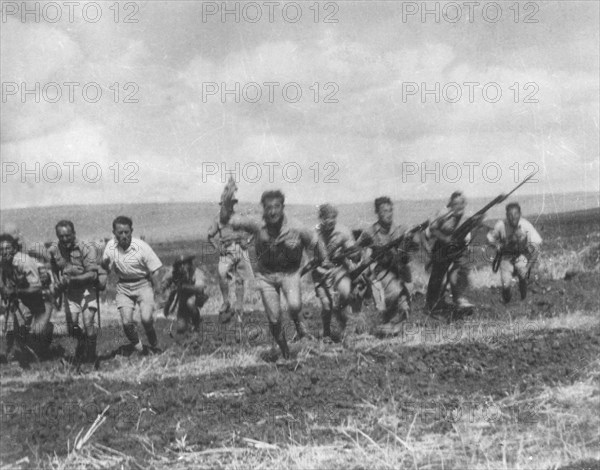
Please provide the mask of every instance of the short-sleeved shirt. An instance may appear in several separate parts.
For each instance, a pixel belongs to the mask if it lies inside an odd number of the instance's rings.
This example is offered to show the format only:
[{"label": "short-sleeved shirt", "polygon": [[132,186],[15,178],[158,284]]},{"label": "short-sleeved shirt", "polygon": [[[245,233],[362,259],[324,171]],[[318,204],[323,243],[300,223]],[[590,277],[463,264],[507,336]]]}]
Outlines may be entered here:
[{"label": "short-sleeved shirt", "polygon": [[24,253],[18,251],[15,255],[10,266],[3,268],[1,277],[3,285],[14,288],[41,287],[41,282],[38,270],[38,264],[36,260]]},{"label": "short-sleeved shirt", "polygon": [[94,244],[81,241],[76,239],[72,249],[68,249],[59,243],[51,246],[48,251],[51,258],[54,257],[61,271],[65,274],[76,276],[93,271],[97,271],[99,268],[97,263],[98,255],[96,247]]},{"label": "short-sleeved shirt", "polygon": [[[354,246],[355,244],[353,236],[349,229],[337,223],[332,232],[326,234],[321,229],[319,224],[315,229],[316,235],[321,241],[330,260],[337,255],[337,250],[345,250]],[[323,262],[322,254],[318,249],[315,255],[319,263]]]},{"label": "short-sleeved shirt", "polygon": [[246,249],[249,237],[249,233],[245,230],[241,229],[235,229],[229,221],[227,224],[222,224],[219,218],[216,218],[209,230],[209,234],[214,233],[219,235],[220,244],[221,242],[227,250],[234,250],[237,243],[242,249]]},{"label": "short-sleeved shirt", "polygon": [[246,217],[233,216],[230,223],[234,229],[242,229],[254,234],[258,272],[267,274],[280,272],[291,273],[298,270],[302,261],[303,250],[308,250],[314,247],[317,242],[315,234],[294,219],[290,219],[285,216],[281,227],[278,233],[272,235],[269,231],[266,223],[257,221]]},{"label": "short-sleeved shirt", "polygon": [[510,225],[507,220],[499,220],[495,225],[494,229],[488,233],[487,237],[489,242],[493,244],[499,244],[506,255],[510,254],[515,255],[527,253],[529,248],[537,249],[542,242],[542,238],[530,222],[521,217],[517,227],[515,228]]},{"label": "short-sleeved shirt", "polygon": [[162,263],[150,246],[144,241],[133,237],[129,247],[125,251],[120,247],[114,238],[107,243],[103,256],[103,264],[109,262],[109,270],[112,266],[119,277],[119,281],[132,282],[144,279],[149,279],[152,274],[157,270],[162,267]]}]

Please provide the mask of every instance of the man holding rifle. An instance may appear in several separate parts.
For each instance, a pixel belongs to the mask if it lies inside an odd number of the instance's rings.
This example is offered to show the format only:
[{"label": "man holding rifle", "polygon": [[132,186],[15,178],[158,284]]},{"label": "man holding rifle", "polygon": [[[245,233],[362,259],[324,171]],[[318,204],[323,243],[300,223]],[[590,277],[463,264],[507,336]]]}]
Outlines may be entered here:
[{"label": "man holding rifle", "polygon": [[527,282],[531,269],[536,262],[539,254],[539,250],[542,240],[539,234],[530,222],[521,217],[521,206],[514,201],[506,206],[506,219],[498,221],[493,230],[488,233],[487,237],[490,244],[496,248],[497,252],[493,267],[495,272],[500,268],[502,288],[502,298],[505,304],[511,301],[511,283],[514,274],[518,278],[521,300],[526,299],[527,289]]},{"label": "man holding rifle", "polygon": [[15,339],[15,335],[19,335],[20,343],[25,345],[28,325],[22,313],[21,305],[27,308],[31,314],[31,328],[33,336],[39,355],[45,355],[49,352],[53,331],[53,326],[50,320],[52,309],[50,302],[45,301],[42,291],[42,286],[36,261],[25,253],[19,252],[19,241],[7,234],[1,234],[0,239],[0,264],[1,274],[0,295],[6,306],[6,315],[10,315],[16,312],[20,313],[19,324],[19,331],[15,331],[17,325],[13,323],[13,331],[7,334],[7,352],[10,350]]},{"label": "man holding rifle", "polygon": [[[455,191],[451,196],[446,210],[441,212],[430,224],[426,233],[427,238],[434,241],[431,256],[431,272],[426,295],[426,310],[432,312],[437,309],[444,308],[445,287],[450,284],[454,305],[461,310],[474,307],[464,296],[464,292],[468,286],[469,263],[468,252],[466,248],[471,236],[469,231],[462,240],[457,239],[456,235],[464,214],[466,206],[466,198],[461,191]],[[475,226],[480,225],[484,214],[476,216]],[[446,275],[446,283],[443,282]]]},{"label": "man holding rifle", "polygon": [[198,268],[194,267],[194,262],[195,256],[185,256],[181,255],[175,261],[170,272],[166,274],[162,284],[163,290],[172,289],[164,310],[165,316],[169,316],[172,310],[176,309],[177,313],[177,333],[182,334],[186,332],[191,324],[191,331],[195,332],[199,331],[201,319],[199,313],[209,296],[205,293],[206,285],[206,281],[204,273]]},{"label": "man holding rifle", "polygon": [[[104,277],[106,273],[97,263],[99,255],[94,244],[84,242],[77,238],[73,223],[69,220],[61,220],[56,224],[55,229],[58,243],[50,247],[48,251],[55,280],[56,288],[55,295],[62,295],[64,299],[63,305],[66,316],[68,334],[77,340],[77,345],[74,358],[76,364],[87,363],[96,364],[97,331],[95,321],[96,313],[99,313],[98,280],[100,276]],[[83,331],[78,321],[81,314]]]},{"label": "man holding rifle", "polygon": [[316,234],[320,242],[325,249],[324,258],[317,249],[313,263],[312,277],[316,287],[316,294],[322,303],[323,343],[331,343],[331,318],[334,313],[342,330],[342,339],[348,320],[348,314],[352,284],[348,271],[354,267],[353,262],[358,261],[360,253],[357,248],[352,234],[347,228],[337,224],[337,209],[329,204],[324,204],[319,207],[319,218],[320,222],[316,229]]},{"label": "man holding rifle", "polygon": [[495,198],[474,214],[463,221],[462,220],[466,205],[466,199],[461,191],[455,191],[451,196],[447,207],[449,211],[433,220],[425,236],[435,239],[432,251],[431,266],[431,272],[426,299],[426,308],[430,313],[439,308],[445,308],[444,301],[446,286],[450,284],[455,307],[460,310],[469,310],[474,307],[462,296],[468,285],[469,262],[468,255],[468,247],[471,237],[471,232],[480,225],[487,211],[506,200],[510,195],[531,179],[534,175],[530,175],[507,194],[501,194]]},{"label": "man holding rifle", "polygon": [[[401,322],[407,320],[410,312],[410,295],[405,284],[411,282],[411,275],[407,250],[402,250],[405,234],[393,221],[393,205],[390,197],[380,197],[375,200],[375,211],[379,220],[363,231],[357,242],[359,246],[371,248],[373,261],[368,277],[370,281],[378,310],[383,313],[383,319],[376,332],[378,335],[385,336],[399,334]],[[411,239],[405,240],[410,243]]]}]

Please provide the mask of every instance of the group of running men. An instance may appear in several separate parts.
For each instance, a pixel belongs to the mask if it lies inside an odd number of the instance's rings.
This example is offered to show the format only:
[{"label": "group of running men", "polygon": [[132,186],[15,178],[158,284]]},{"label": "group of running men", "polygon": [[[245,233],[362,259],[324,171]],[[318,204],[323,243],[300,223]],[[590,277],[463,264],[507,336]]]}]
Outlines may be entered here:
[{"label": "group of running men", "polygon": [[[301,277],[310,272],[322,308],[323,342],[332,342],[331,321],[335,315],[344,339],[354,306],[360,308],[365,291],[371,293],[380,314],[376,335],[388,336],[397,334],[411,312],[411,296],[406,285],[411,283],[410,254],[424,245],[430,254],[430,277],[427,289],[425,311],[430,314],[450,308],[467,311],[473,307],[464,296],[468,283],[470,261],[468,249],[456,250],[456,235],[465,219],[466,198],[462,192],[454,192],[443,210],[417,230],[403,230],[393,221],[393,203],[389,197],[377,197],[374,207],[378,220],[364,230],[353,232],[337,223],[338,210],[331,203],[318,206],[318,226],[313,230],[286,215],[284,193],[276,190],[264,192],[261,198],[262,220],[234,213],[237,199],[222,200],[219,215],[209,230],[208,239],[219,252],[218,272],[223,303],[218,315],[224,323],[234,317],[241,321],[246,284],[253,277],[261,295],[271,334],[280,349],[284,361],[290,354],[282,322],[282,293],[298,339],[312,338],[301,316],[302,302]],[[39,356],[49,351],[53,333],[52,312],[61,306],[68,314],[68,333],[77,339],[76,362],[97,363],[97,329],[100,318],[99,292],[106,286],[108,272],[112,269],[117,274],[116,301],[125,335],[133,348],[141,354],[160,351],[154,324],[155,292],[172,288],[164,313],[176,311],[178,333],[200,328],[200,310],[208,298],[205,274],[194,265],[194,256],[180,256],[164,276],[162,262],[146,242],[133,236],[133,221],[120,215],[112,223],[113,236],[101,250],[96,243],[87,243],[76,237],[74,223],[63,219],[56,224],[57,243],[50,244],[44,255],[45,264],[30,256],[22,248],[22,238],[16,229],[0,235],[1,294],[3,307],[6,349],[1,356],[4,361],[16,339],[24,344],[26,335],[32,340]],[[520,205],[514,202],[506,205],[506,219],[498,221],[487,235],[487,242],[497,250],[497,267],[501,275],[502,300],[510,302],[513,277],[517,277],[521,298],[525,299],[529,274],[538,258],[541,237],[532,225],[522,217]],[[148,344],[143,346],[133,317],[137,306]],[[254,241],[256,260],[254,270],[247,249]],[[230,304],[230,281],[235,281],[235,303]],[[449,285],[453,301],[446,304],[445,293]],[[7,326],[10,313],[15,326],[8,332]],[[475,216],[475,225],[481,225],[483,217]],[[304,252],[311,261],[302,266]]]}]

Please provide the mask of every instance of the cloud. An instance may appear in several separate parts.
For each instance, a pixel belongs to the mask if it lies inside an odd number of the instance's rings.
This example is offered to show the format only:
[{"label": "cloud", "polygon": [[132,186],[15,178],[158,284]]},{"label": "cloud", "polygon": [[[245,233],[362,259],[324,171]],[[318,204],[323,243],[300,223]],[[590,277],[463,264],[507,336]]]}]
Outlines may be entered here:
[{"label": "cloud", "polygon": [[[201,5],[179,2],[172,4],[141,2],[138,24],[110,22],[110,14],[94,25],[80,21],[52,25],[8,21],[2,27],[2,81],[100,83],[103,94],[100,102],[23,103],[10,97],[2,110],[2,160],[46,164],[52,159],[97,161],[110,176],[110,165],[138,164],[139,183],[130,186],[114,183],[34,186],[10,183],[11,195],[2,198],[2,206],[47,204],[76,200],[89,203],[136,198],[146,201],[215,199],[221,191],[222,174],[202,178],[207,163],[249,169],[272,162],[300,165],[304,179],[300,182],[287,181],[280,173],[276,181],[241,182],[240,189],[254,201],[268,185],[278,185],[299,202],[368,200],[383,192],[399,198],[418,198],[421,193],[441,197],[463,182],[402,181],[402,162],[446,163],[456,161],[498,162],[508,178],[510,164],[533,162],[539,166],[545,190],[585,189],[597,190],[599,181],[588,177],[598,166],[598,31],[592,15],[599,7],[543,5],[536,24],[515,23],[509,16],[496,25],[484,22],[437,23],[401,22],[401,8],[391,4],[344,4],[339,13],[339,23],[329,25],[308,21],[294,25],[281,22],[259,24],[202,22]],[[263,98],[255,103],[229,95],[224,103],[219,92],[207,96],[207,83],[231,87],[259,83]],[[468,190],[480,196],[510,182],[504,179],[494,186],[485,181],[466,183]],[[298,84],[303,96],[297,103],[281,95],[285,83]],[[485,83],[499,84],[503,96],[495,103],[481,92]],[[443,91],[456,92],[449,83],[457,83],[463,97],[454,104]],[[479,82],[472,103],[465,82]],[[438,84],[442,95],[422,95],[423,87],[433,88]],[[323,178],[333,167],[338,183],[323,183]],[[265,82],[278,82],[272,103]],[[407,94],[407,83],[418,85],[416,94]],[[126,96],[133,96],[138,102],[124,103]]]}]

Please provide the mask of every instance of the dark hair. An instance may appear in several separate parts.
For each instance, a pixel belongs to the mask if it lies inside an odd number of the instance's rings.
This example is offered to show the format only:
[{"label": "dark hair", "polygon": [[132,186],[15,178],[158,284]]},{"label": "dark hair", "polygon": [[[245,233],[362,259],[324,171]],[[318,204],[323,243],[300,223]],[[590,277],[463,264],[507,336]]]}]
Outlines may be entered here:
[{"label": "dark hair", "polygon": [[521,213],[521,208],[518,202],[513,202],[506,205],[506,212],[508,212],[512,209],[515,208],[519,210],[519,213]]},{"label": "dark hair", "polygon": [[450,206],[455,199],[460,198],[464,198],[465,196],[462,190],[457,190],[453,192],[450,197],[446,207],[450,207]]},{"label": "dark hair", "polygon": [[72,221],[63,219],[64,220],[60,220],[55,226],[55,231],[57,231],[59,227],[70,227],[72,232],[76,232],[75,231],[74,225]]},{"label": "dark hair", "polygon": [[1,234],[0,235],[0,243],[5,242],[9,242],[13,248],[18,250],[19,243],[18,242],[14,237],[9,234],[5,233]]},{"label": "dark hair", "polygon": [[377,213],[379,210],[380,206],[384,204],[388,204],[393,206],[393,204],[390,198],[386,196],[382,196],[375,199],[375,212]]},{"label": "dark hair", "polygon": [[132,221],[129,217],[125,216],[118,216],[112,221],[113,230],[116,230],[116,226],[117,224],[124,225],[128,225],[131,229],[132,227]]},{"label": "dark hair", "polygon": [[271,199],[280,199],[282,206],[285,202],[285,197],[283,193],[279,190],[269,190],[271,191],[266,191],[262,193],[261,199],[261,203],[264,208],[266,200]]},{"label": "dark hair", "polygon": [[330,204],[323,204],[319,206],[319,218],[327,217],[328,215],[332,216],[337,217],[338,213],[338,211],[336,207]]}]

